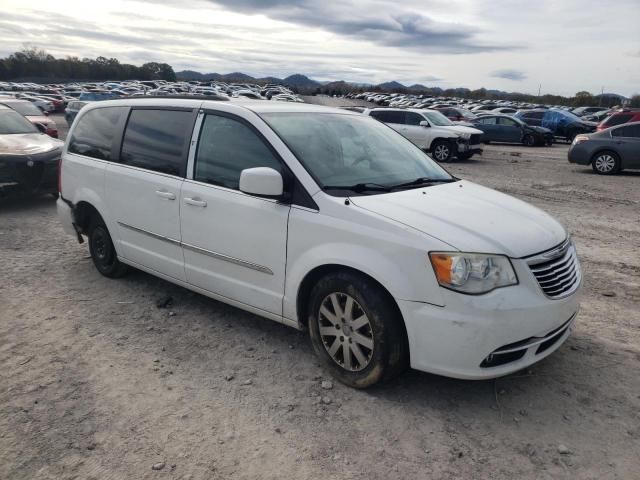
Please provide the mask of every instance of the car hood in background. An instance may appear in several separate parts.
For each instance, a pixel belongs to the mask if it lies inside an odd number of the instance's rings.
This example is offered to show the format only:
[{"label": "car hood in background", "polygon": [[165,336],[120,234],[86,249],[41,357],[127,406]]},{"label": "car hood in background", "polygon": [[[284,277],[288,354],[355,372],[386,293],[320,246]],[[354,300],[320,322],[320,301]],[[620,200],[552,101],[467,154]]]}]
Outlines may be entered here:
[{"label": "car hood in background", "polygon": [[41,133],[30,133],[26,134],[8,134],[0,135],[0,155],[30,155],[48,152],[62,147],[64,143],[45,134]]},{"label": "car hood in background", "polygon": [[461,125],[459,124],[450,126],[438,127],[439,128],[446,128],[447,130],[455,132],[460,135],[467,136],[478,134],[482,134],[482,131],[475,128],[470,127]]},{"label": "car hood in background", "polygon": [[562,225],[542,210],[503,193],[466,181],[449,183],[378,195],[351,197],[353,204],[418,230],[449,244],[461,251],[503,254],[516,258],[528,256],[554,247],[566,239],[567,233]]},{"label": "car hood in background", "polygon": [[43,125],[48,126],[55,127],[56,125],[53,119],[43,115],[39,116],[31,115],[25,117],[32,123],[39,123]]}]

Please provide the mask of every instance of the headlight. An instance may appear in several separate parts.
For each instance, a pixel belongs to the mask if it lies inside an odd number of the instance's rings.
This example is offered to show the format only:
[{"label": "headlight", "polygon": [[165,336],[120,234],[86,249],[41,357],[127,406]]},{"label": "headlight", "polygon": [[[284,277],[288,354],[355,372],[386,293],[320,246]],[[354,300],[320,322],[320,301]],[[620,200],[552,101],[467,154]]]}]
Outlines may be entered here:
[{"label": "headlight", "polygon": [[497,288],[517,284],[518,280],[510,261],[506,256],[481,254],[450,252],[433,252],[429,255],[437,280],[441,286],[460,292],[470,294],[480,294],[489,292]]}]

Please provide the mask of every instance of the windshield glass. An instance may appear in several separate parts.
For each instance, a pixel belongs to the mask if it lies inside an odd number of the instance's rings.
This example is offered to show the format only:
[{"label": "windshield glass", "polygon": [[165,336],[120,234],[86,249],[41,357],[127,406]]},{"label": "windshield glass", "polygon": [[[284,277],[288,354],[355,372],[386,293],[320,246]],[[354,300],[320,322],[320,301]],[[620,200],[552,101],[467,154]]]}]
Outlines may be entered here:
[{"label": "windshield glass", "polygon": [[452,177],[418,148],[395,131],[371,117],[356,115],[329,113],[269,113],[261,115],[265,120],[285,142],[303,165],[316,180],[321,188],[359,185],[360,184],[375,184],[380,187],[388,187],[422,178],[426,178],[436,181],[451,181]]},{"label": "windshield glass", "polygon": [[28,121],[23,116],[12,110],[2,110],[0,113],[0,134],[14,134],[37,133],[38,131],[35,126]]},{"label": "windshield glass", "polygon": [[424,111],[420,113],[422,113],[428,120],[432,125],[439,126],[450,126],[454,125],[449,119],[440,112],[432,111]]},{"label": "windshield glass", "polygon": [[27,101],[23,102],[12,102],[7,105],[8,107],[25,116],[42,116],[43,114],[41,110],[33,104]]}]

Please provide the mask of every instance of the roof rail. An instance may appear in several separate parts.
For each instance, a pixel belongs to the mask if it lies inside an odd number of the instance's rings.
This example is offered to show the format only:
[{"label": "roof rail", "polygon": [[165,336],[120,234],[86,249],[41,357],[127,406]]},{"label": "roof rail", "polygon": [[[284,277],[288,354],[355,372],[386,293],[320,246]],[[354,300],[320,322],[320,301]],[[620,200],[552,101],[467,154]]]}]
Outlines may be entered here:
[{"label": "roof rail", "polygon": [[170,95],[156,95],[134,96],[117,97],[109,100],[121,100],[144,99],[192,99],[201,100],[224,101],[229,101],[229,98],[217,95],[197,95],[189,94],[187,95],[174,94]]}]

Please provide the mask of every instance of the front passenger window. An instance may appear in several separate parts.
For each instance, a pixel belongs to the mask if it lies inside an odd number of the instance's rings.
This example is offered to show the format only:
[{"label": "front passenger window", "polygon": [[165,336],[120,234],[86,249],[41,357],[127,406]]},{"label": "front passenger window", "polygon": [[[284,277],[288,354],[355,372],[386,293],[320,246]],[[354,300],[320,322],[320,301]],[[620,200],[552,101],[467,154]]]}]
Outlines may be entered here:
[{"label": "front passenger window", "polygon": [[257,134],[250,127],[239,121],[225,116],[213,115],[207,115],[203,123],[199,139],[195,163],[194,179],[199,181],[234,189],[238,189],[241,171],[248,168],[261,167],[270,167],[282,173],[280,162]]}]

